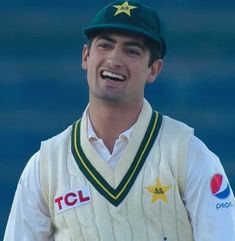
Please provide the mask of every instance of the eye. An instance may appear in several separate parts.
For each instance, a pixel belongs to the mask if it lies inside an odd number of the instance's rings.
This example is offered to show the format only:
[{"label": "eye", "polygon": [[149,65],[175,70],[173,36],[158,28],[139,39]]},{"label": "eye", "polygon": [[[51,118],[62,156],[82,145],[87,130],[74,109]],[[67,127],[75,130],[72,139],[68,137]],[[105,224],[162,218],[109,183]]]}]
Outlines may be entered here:
[{"label": "eye", "polygon": [[97,45],[98,48],[106,50],[104,49],[111,49],[112,47],[112,45],[110,43],[106,42],[98,42]]},{"label": "eye", "polygon": [[131,56],[140,56],[141,55],[141,51],[139,49],[133,48],[127,48],[126,51],[127,54]]}]

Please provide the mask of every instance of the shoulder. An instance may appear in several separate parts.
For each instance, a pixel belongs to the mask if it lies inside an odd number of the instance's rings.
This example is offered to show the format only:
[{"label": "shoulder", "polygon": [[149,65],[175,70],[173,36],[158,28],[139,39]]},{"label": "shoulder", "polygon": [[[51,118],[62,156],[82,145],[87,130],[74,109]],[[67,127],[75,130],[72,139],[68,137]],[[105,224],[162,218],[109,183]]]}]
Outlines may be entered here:
[{"label": "shoulder", "polygon": [[60,162],[61,164],[61,160],[65,163],[67,159],[68,153],[70,153],[71,149],[71,138],[72,126],[70,126],[62,132],[55,136],[47,140],[41,142],[41,146],[39,151],[40,153],[40,167],[41,173],[46,172],[50,169],[54,169]]},{"label": "shoulder", "polygon": [[177,131],[177,130],[180,131],[188,131],[192,132],[194,131],[193,128],[184,123],[184,122],[174,119],[173,118],[166,115],[163,115],[162,122],[162,127],[169,130],[170,131],[174,130]]},{"label": "shoulder", "polygon": [[208,176],[210,177],[216,173],[223,173],[224,175],[224,170],[220,161],[219,157],[206,146],[204,142],[194,135],[190,138],[188,156],[188,165],[187,170],[189,174],[188,175],[192,177],[193,173],[197,173],[197,178],[202,177],[200,178],[204,178]]},{"label": "shoulder", "polygon": [[41,142],[41,148],[44,148],[45,146],[49,146],[49,145],[53,147],[54,146],[62,145],[66,143],[68,143],[69,140],[71,135],[72,128],[71,124],[70,126],[68,126],[65,130],[58,134],[48,139]]},{"label": "shoulder", "polygon": [[[29,160],[26,165],[20,177],[19,184],[22,185],[29,186],[27,185],[35,184],[35,180],[38,180],[39,161],[40,157],[40,153],[38,150]],[[36,186],[38,185],[34,185],[32,186]]]},{"label": "shoulder", "polygon": [[72,126],[70,126],[62,132],[55,136],[47,140],[41,142],[41,146],[39,151],[40,155],[40,161],[39,159],[40,168],[40,172],[42,176],[44,174],[42,173],[47,173],[58,167],[58,164],[64,163],[64,166],[67,159],[68,153],[70,153],[71,145],[71,136]]},{"label": "shoulder", "polygon": [[224,169],[218,156],[214,153],[196,136],[192,136],[190,139],[189,145],[188,158],[186,172],[186,187],[185,198],[193,194],[197,195],[199,191],[210,196],[211,192],[211,184],[213,180],[218,180],[216,179],[219,175],[223,179],[223,183],[230,183],[227,177]]},{"label": "shoulder", "polygon": [[182,122],[165,115],[163,115],[161,129],[161,141],[169,143],[169,147],[176,148],[177,150],[178,146],[181,146],[185,151],[187,150],[190,137],[194,134],[194,129]]}]

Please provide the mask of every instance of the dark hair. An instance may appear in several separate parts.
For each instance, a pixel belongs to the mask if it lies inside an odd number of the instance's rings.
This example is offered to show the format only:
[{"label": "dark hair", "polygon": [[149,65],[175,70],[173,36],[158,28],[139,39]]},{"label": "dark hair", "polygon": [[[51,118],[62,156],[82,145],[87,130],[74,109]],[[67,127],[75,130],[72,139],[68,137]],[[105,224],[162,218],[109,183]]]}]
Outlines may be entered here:
[{"label": "dark hair", "polygon": [[161,42],[157,43],[148,38],[145,38],[144,45],[145,45],[147,49],[148,48],[150,53],[150,57],[148,66],[150,67],[154,62],[156,60],[162,58],[161,49]]},{"label": "dark hair", "polygon": [[[157,43],[149,38],[145,37],[144,42],[144,46],[148,49],[150,53],[150,57],[148,65],[150,67],[154,62],[154,61],[163,57],[161,53],[162,46],[161,42]],[[99,35],[102,32],[100,31],[96,31],[94,32],[88,36],[88,39],[87,44],[89,50],[95,37]]]}]

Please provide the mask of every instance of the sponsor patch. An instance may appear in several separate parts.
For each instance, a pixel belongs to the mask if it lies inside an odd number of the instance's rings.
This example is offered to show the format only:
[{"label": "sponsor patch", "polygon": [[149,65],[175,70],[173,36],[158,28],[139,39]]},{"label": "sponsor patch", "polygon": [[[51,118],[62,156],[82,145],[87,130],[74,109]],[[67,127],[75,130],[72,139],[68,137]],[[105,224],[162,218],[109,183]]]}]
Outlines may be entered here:
[{"label": "sponsor patch", "polygon": [[87,203],[89,203],[91,202],[91,198],[90,191],[88,186],[86,186],[80,189],[74,189],[67,192],[59,195],[54,198],[54,203],[55,213],[58,214],[66,210],[73,208],[78,207]]},{"label": "sponsor patch", "polygon": [[222,210],[230,208],[233,208],[234,204],[230,201],[222,201],[230,196],[231,190],[228,182],[224,177],[222,174],[216,174],[212,177],[210,186],[211,188],[211,192],[214,197],[221,200],[221,202],[216,203],[216,210]]},{"label": "sponsor patch", "polygon": [[214,196],[220,199],[226,199],[230,194],[230,188],[228,183],[225,179],[223,175],[219,174],[215,174],[212,178],[211,183],[211,191]]}]

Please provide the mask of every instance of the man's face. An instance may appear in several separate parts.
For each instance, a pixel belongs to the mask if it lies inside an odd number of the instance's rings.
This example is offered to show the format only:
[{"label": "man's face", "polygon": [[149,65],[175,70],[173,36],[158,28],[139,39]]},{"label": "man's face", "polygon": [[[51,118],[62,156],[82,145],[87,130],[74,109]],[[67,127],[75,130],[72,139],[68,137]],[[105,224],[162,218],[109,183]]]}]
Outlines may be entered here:
[{"label": "man's face", "polygon": [[160,72],[162,61],[158,59],[152,66],[148,66],[149,62],[150,54],[149,50],[144,46],[144,39],[140,36],[105,32],[95,37],[89,50],[85,44],[83,51],[82,67],[87,71],[87,76],[89,88],[90,101],[100,99],[111,102],[116,102],[124,104],[130,104],[137,101],[143,101],[145,83],[154,81],[156,75]]}]

